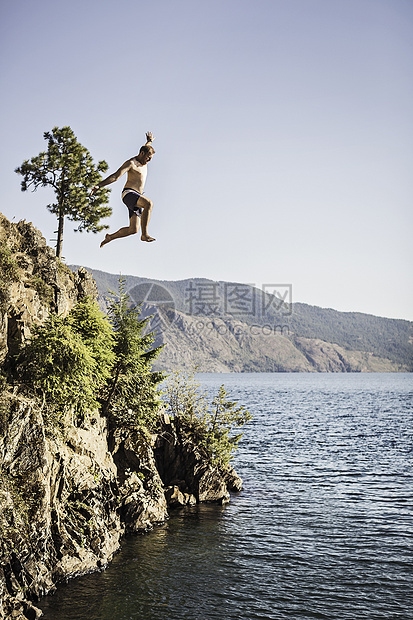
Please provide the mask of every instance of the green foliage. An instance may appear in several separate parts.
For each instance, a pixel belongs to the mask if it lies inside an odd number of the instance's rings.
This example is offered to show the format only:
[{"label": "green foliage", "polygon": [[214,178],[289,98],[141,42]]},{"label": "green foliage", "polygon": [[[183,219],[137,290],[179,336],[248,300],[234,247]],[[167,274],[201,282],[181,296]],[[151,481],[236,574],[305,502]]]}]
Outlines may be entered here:
[{"label": "green foliage", "polygon": [[240,428],[253,418],[247,409],[243,406],[238,406],[238,402],[228,400],[228,395],[223,385],[219,389],[217,396],[213,399],[210,407],[205,392],[201,392],[199,383],[194,380],[194,373],[185,373],[175,372],[166,384],[165,397],[170,413],[181,420],[186,424],[192,435],[206,450],[213,464],[225,468],[233,457],[243,433],[234,434],[234,430]]},{"label": "green foliage", "polygon": [[41,187],[51,186],[55,192],[57,202],[47,205],[47,209],[58,217],[58,236],[56,250],[57,257],[61,256],[63,236],[63,222],[66,215],[69,220],[79,222],[79,226],[74,230],[79,231],[98,232],[109,226],[98,224],[102,217],[108,217],[111,213],[111,209],[106,206],[110,190],[100,189],[90,197],[90,189],[101,180],[101,172],[105,172],[108,168],[107,162],[101,160],[96,167],[88,150],[79,143],[71,128],[67,126],[62,128],[54,127],[52,131],[43,133],[48,145],[47,151],[41,153],[37,156],[25,161],[14,171],[24,177],[21,183],[21,191],[27,191],[30,187],[34,191]]},{"label": "green foliage", "polygon": [[17,281],[19,280],[19,275],[20,271],[16,261],[13,257],[11,250],[5,245],[1,243],[0,248],[0,269],[1,279],[8,282]]},{"label": "green foliage", "polygon": [[112,420],[125,426],[135,427],[141,425],[153,430],[156,426],[158,409],[160,404],[159,396],[156,387],[163,379],[163,373],[151,372],[152,361],[159,353],[160,347],[154,349],[150,348],[154,341],[154,333],[142,334],[149,319],[140,320],[140,306],[131,306],[131,300],[125,289],[125,279],[119,278],[119,293],[111,293],[107,300],[108,306],[108,315],[114,330],[115,345],[114,350],[116,360],[113,369],[106,400],[105,409]]},{"label": "green foliage", "polygon": [[183,373],[179,371],[175,371],[166,384],[166,399],[170,410],[173,415],[187,420],[191,423],[204,417],[208,407],[208,400],[205,392],[201,392],[201,386],[195,379],[194,372]]},{"label": "green foliage", "polygon": [[71,409],[81,417],[88,409],[99,406],[97,398],[100,389],[108,378],[114,361],[113,350],[113,339],[108,321],[100,311],[95,301],[85,298],[66,317],[51,315],[43,326],[36,328],[30,341],[23,346],[17,361],[17,367],[20,378],[48,403],[51,404],[60,411]]},{"label": "green foliage", "polygon": [[233,430],[239,428],[253,418],[247,409],[243,406],[238,406],[237,402],[228,400],[228,395],[223,385],[221,385],[217,395],[212,402],[212,409],[207,411],[202,421],[206,429],[205,436],[201,442],[211,454],[213,461],[219,465],[224,466],[228,464],[243,434],[232,434]]},{"label": "green foliage", "polygon": [[53,294],[54,292],[52,286],[46,283],[39,274],[35,274],[29,277],[28,282],[37,292],[40,298],[44,301],[49,304],[53,301]]},{"label": "green foliage", "polygon": [[67,318],[67,322],[74,332],[78,334],[90,352],[97,365],[98,383],[103,383],[107,381],[111,375],[112,369],[115,361],[113,328],[110,323],[100,310],[97,302],[87,297],[78,302],[76,306],[72,309]]},{"label": "green foliage", "polygon": [[[131,428],[142,426],[150,431],[155,430],[158,420],[158,410],[161,403],[157,386],[164,378],[162,373],[151,373],[151,363],[161,348],[150,349],[154,339],[153,333],[143,334],[148,319],[139,320],[140,309],[130,305],[130,299],[121,278],[118,295],[113,293],[109,305],[109,318],[105,317],[94,300],[87,298],[79,301],[66,317],[51,315],[42,326],[34,328],[31,339],[22,346],[13,364],[13,375],[43,400],[47,417],[53,427],[58,421],[58,415],[71,410],[78,418],[83,419],[87,411],[102,406],[111,421],[115,424]],[[0,426],[6,422],[0,415]]]},{"label": "green foliage", "polygon": [[160,401],[157,385],[163,378],[163,373],[151,373],[151,364],[159,349],[149,349],[154,339],[153,334],[141,333],[148,320],[139,320],[140,309],[130,306],[130,299],[121,280],[118,295],[113,294],[109,306],[109,319],[103,315],[96,302],[88,298],[79,301],[66,317],[51,315],[41,327],[34,328],[31,339],[22,346],[14,366],[19,379],[42,398],[48,412],[48,417],[52,422],[56,420],[55,413],[63,413],[70,410],[82,420],[87,411],[104,405],[104,411],[115,424],[135,428],[142,426],[154,431],[157,423]]},{"label": "green foliage", "polygon": [[19,280],[19,275],[20,271],[11,251],[7,246],[2,243],[0,246],[0,311],[5,312],[9,298],[8,291],[8,284]]}]

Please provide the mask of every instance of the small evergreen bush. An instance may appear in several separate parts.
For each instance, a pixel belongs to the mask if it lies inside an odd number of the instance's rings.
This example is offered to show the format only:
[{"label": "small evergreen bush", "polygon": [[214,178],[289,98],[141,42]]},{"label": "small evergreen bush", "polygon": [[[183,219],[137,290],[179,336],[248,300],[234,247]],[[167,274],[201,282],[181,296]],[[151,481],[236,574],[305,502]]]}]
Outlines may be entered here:
[{"label": "small evergreen bush", "polygon": [[143,426],[151,430],[155,430],[157,425],[159,408],[161,404],[160,398],[156,387],[164,378],[163,373],[151,372],[152,361],[160,351],[161,347],[151,349],[154,339],[154,333],[143,334],[144,329],[150,317],[143,320],[139,318],[140,312],[140,306],[133,306],[129,295],[125,289],[126,279],[119,278],[119,293],[111,293],[107,300],[108,308],[108,316],[113,328],[115,361],[108,385],[107,395],[104,409],[115,424],[131,427]]},{"label": "small evergreen bush", "polygon": [[88,409],[92,409],[99,406],[98,396],[103,384],[107,381],[114,362],[113,345],[113,338],[110,325],[95,301],[85,298],[66,317],[50,315],[43,326],[34,328],[32,338],[22,347],[17,360],[17,372],[24,383],[30,387],[47,403],[52,405],[61,412],[70,409],[82,417]]},{"label": "small evergreen bush", "polygon": [[190,433],[206,450],[213,464],[219,467],[226,468],[233,457],[243,433],[234,433],[235,429],[239,429],[253,418],[247,409],[243,406],[239,406],[237,402],[228,400],[228,395],[223,385],[219,389],[218,393],[210,405],[205,392],[201,392],[200,385],[194,378],[194,373],[184,373],[176,372],[169,378],[164,391],[164,396],[170,413],[186,425]]}]

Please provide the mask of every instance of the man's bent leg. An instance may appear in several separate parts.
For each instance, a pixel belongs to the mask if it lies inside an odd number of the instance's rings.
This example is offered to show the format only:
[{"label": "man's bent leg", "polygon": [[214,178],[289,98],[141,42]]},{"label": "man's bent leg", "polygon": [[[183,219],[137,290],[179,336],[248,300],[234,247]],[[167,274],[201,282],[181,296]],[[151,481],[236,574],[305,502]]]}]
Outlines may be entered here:
[{"label": "man's bent leg", "polygon": [[156,240],[148,234],[147,229],[150,220],[153,204],[151,200],[143,196],[141,196],[137,202],[137,206],[142,207],[143,211],[141,217],[141,231],[142,229],[141,240],[144,241],[150,242]]},{"label": "man's bent leg", "polygon": [[106,234],[105,238],[99,246],[102,247],[111,241],[115,239],[121,238],[135,234],[139,231],[140,220],[137,214],[133,214],[130,218],[129,226],[120,228],[119,230],[112,234]]}]

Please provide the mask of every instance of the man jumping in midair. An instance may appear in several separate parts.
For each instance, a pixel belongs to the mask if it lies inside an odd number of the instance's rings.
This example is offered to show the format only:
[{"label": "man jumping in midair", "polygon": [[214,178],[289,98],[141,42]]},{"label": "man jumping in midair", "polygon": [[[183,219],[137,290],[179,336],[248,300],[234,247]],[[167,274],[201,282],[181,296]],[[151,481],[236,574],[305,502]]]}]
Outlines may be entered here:
[{"label": "man jumping in midair", "polygon": [[126,161],[116,172],[112,174],[92,188],[91,193],[93,193],[99,189],[116,181],[127,172],[127,179],[126,184],[122,192],[122,200],[129,210],[129,226],[121,228],[116,232],[111,234],[106,234],[105,238],[100,245],[101,247],[113,240],[138,233],[140,224],[141,224],[141,240],[149,243],[156,240],[148,234],[147,229],[150,218],[153,205],[152,201],[146,197],[142,195],[147,175],[147,164],[152,158],[155,152],[151,144],[154,138],[151,132],[146,132],[147,143],[141,147],[138,155]]}]

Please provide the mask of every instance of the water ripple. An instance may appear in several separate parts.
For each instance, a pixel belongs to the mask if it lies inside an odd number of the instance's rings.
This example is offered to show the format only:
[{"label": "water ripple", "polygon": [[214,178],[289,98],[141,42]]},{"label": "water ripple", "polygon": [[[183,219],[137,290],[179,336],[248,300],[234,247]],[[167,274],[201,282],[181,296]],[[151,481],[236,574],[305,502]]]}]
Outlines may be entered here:
[{"label": "water ripple", "polygon": [[235,464],[244,481],[244,492],[232,498],[230,506],[194,506],[175,514],[168,523],[146,536],[130,538],[107,572],[90,575],[61,588],[55,596],[44,599],[40,605],[47,620],[157,620],[162,618],[201,620],[303,620],[313,618],[329,620],[409,620],[413,619],[412,562],[413,526],[413,475],[411,454],[413,447],[413,375],[281,375],[201,375],[201,382],[212,392],[224,382],[229,393],[252,411],[254,420],[247,428]]}]

